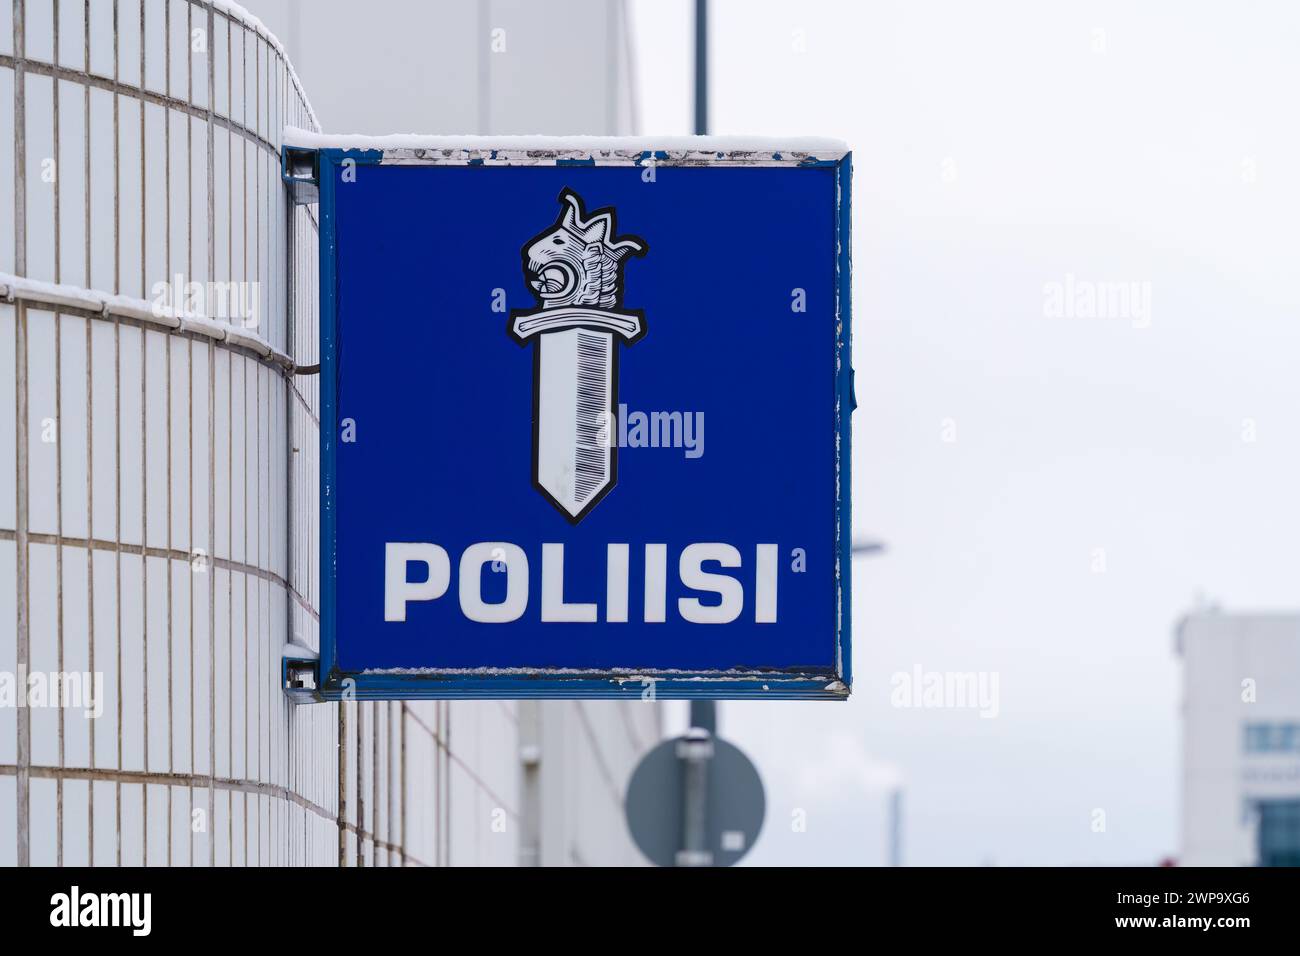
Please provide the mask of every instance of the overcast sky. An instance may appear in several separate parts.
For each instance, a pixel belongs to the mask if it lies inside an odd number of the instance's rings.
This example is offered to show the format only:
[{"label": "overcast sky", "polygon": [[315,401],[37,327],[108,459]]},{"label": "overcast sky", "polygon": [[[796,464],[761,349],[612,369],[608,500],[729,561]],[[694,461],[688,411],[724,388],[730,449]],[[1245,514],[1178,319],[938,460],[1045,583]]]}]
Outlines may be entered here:
[{"label": "overcast sky", "polygon": [[[857,563],[854,580],[854,694],[850,702],[724,704],[722,732],[755,757],[769,786],[769,820],[750,863],[881,863],[885,857],[885,791],[897,780],[905,787],[905,862],[917,864],[1151,863],[1178,851],[1179,675],[1171,628],[1201,595],[1231,611],[1300,607],[1300,383],[1295,356],[1300,353],[1300,142],[1293,103],[1300,86],[1300,8],[1288,3],[894,2],[714,0],[712,131],[721,134],[805,134],[843,137],[854,148],[854,360],[857,372],[853,492],[857,533],[886,540],[889,552]],[[327,129],[393,122],[393,131],[470,132],[476,117],[455,112],[469,74],[447,75],[446,53],[427,54],[433,92],[373,93],[399,45],[408,58],[453,34],[421,26],[403,41],[388,23],[411,3],[373,3],[364,17],[338,16],[337,49],[296,50],[284,0],[247,0],[288,42]],[[691,0],[634,0],[632,6],[640,131],[689,133]],[[915,670],[997,675],[999,712],[891,707],[891,676]],[[1086,290],[1100,283],[1136,283],[1130,314],[1107,318],[1055,313],[1048,290]],[[474,31],[471,4],[455,3],[418,13]],[[462,127],[430,126],[428,115],[454,118]],[[806,813],[806,833],[791,830],[793,811]],[[1106,832],[1093,832],[1094,810],[1105,810]]]},{"label": "overcast sky", "polygon": [[[1300,189],[1294,94],[1300,86],[1300,19],[1294,4],[758,3],[715,3],[714,133],[836,134],[854,146],[854,359],[859,404],[854,426],[854,520],[859,533],[888,541],[888,555],[859,562],[854,574],[854,695],[848,704],[727,704],[722,730],[762,763],[773,808],[751,862],[878,862],[885,855],[882,788],[895,772],[905,785],[905,860],[914,864],[1147,864],[1178,851],[1179,669],[1170,630],[1200,593],[1229,610],[1291,609],[1299,604],[1300,376],[1296,376]],[[665,77],[684,73],[689,3],[635,5],[643,127],[685,132],[690,89]],[[993,671],[999,676],[1000,711],[902,709],[891,706],[891,674],[920,666],[929,671]],[[1043,289],[1068,281],[1149,283],[1149,319],[1053,317]],[[807,833],[789,831],[793,806],[807,809]],[[1094,808],[1106,810],[1106,832],[1092,832]]]},{"label": "overcast sky", "polygon": [[[715,2],[713,132],[838,135],[854,147],[854,354],[859,405],[854,426],[854,517],[858,532],[888,541],[888,554],[858,562],[854,580],[855,693],[849,704],[726,704],[722,731],[757,759],[772,791],[768,825],[751,862],[880,862],[884,857],[884,787],[896,772],[905,785],[905,862],[920,864],[1150,863],[1178,851],[1179,673],[1171,629],[1200,593],[1229,610],[1291,609],[1300,605],[1300,397],[1299,354],[1300,152],[1293,98],[1300,85],[1300,12],[1293,4],[1163,3]],[[673,133],[689,131],[689,2],[636,2],[642,128]],[[891,674],[924,670],[997,672],[1000,713],[891,707]],[[1074,282],[1132,281],[1151,294],[1148,318],[1053,317],[1044,288]],[[807,810],[807,833],[790,832],[791,808]],[[1106,832],[1092,832],[1093,809],[1106,811]]]}]

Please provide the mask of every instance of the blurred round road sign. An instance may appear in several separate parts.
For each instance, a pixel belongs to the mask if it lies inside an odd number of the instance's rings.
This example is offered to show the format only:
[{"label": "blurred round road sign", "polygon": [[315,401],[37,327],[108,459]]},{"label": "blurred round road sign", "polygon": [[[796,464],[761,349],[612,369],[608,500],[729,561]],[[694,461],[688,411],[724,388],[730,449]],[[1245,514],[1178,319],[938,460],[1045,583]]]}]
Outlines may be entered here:
[{"label": "blurred round road sign", "polygon": [[[643,758],[629,781],[625,803],[626,816],[631,834],[642,853],[658,866],[677,866],[679,851],[684,850],[686,749],[699,743],[698,739],[680,737],[662,742]],[[740,860],[757,839],[765,816],[765,797],[762,782],[754,765],[740,749],[725,741],[711,736],[705,741],[713,750],[707,761],[704,844],[714,866],[731,866]]]}]

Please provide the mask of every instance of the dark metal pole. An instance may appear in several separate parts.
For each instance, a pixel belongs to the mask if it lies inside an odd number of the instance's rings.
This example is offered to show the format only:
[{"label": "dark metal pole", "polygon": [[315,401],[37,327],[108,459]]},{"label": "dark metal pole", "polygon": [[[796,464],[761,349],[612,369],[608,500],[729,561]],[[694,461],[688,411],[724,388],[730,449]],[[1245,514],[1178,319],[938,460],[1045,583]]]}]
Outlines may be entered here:
[{"label": "dark metal pole", "polygon": [[707,135],[709,130],[708,117],[708,94],[709,90],[708,73],[708,0],[695,0],[695,51],[694,102],[694,134],[699,135]]},{"label": "dark metal pole", "polygon": [[690,701],[690,717],[689,721],[690,727],[704,729],[714,736],[717,732],[717,726],[716,705],[715,701],[708,699],[698,699]]},{"label": "dark metal pole", "polygon": [[712,735],[707,731],[693,726],[677,744],[677,755],[682,764],[682,815],[683,829],[680,846],[676,859],[676,866],[696,867],[713,865],[713,856],[708,847],[708,836],[710,828],[709,783],[710,762],[713,756]]},{"label": "dark metal pole", "polygon": [[689,725],[685,739],[678,749],[679,759],[683,760],[682,784],[683,814],[683,830],[682,851],[678,856],[678,866],[712,866],[712,857],[707,848],[707,835],[709,828],[708,782],[709,762],[712,756],[712,738],[716,736],[717,724],[716,702],[710,699],[697,699],[690,702]]},{"label": "dark metal pole", "polygon": [[903,797],[901,784],[891,791],[889,801],[889,823],[890,827],[889,842],[889,867],[902,867],[902,831]]},{"label": "dark metal pole", "polygon": [[[699,135],[708,135],[708,0],[695,0],[694,101],[694,134]],[[717,734],[716,704],[711,700],[692,700],[690,707],[690,726],[706,730],[711,734]]]}]

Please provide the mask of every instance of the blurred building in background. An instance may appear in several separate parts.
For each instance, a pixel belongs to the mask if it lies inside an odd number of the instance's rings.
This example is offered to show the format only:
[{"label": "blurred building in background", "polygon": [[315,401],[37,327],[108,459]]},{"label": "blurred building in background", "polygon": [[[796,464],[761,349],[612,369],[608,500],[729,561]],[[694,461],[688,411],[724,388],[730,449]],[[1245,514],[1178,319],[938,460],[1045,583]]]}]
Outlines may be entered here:
[{"label": "blurred building in background", "polygon": [[246,4],[281,40],[311,96],[326,131],[351,133],[576,134],[626,134],[638,132],[632,40],[626,0],[458,0],[449,3],[424,0],[385,0],[367,7],[350,0],[251,0]]},{"label": "blurred building in background", "polygon": [[[0,706],[0,864],[391,864],[638,863],[622,819],[622,789],[639,756],[661,736],[657,706],[609,702],[289,704],[278,682],[285,644],[318,646],[318,384],[294,368],[317,364],[315,208],[289,204],[278,170],[283,126],[320,127],[282,45],[255,16],[223,0],[8,0],[0,3],[0,678],[103,673],[102,716],[87,720],[81,708]],[[381,17],[356,3],[265,2],[255,11],[285,27],[311,63],[329,123],[433,132],[616,132],[628,129],[632,96],[622,4],[387,3]],[[357,68],[359,46],[391,69]],[[563,49],[589,54],[570,70]]]},{"label": "blurred building in background", "polygon": [[1244,615],[1205,611],[1188,615],[1177,628],[1176,645],[1183,662],[1182,846],[1178,862],[1182,865],[1300,866],[1300,673],[1300,614]]}]

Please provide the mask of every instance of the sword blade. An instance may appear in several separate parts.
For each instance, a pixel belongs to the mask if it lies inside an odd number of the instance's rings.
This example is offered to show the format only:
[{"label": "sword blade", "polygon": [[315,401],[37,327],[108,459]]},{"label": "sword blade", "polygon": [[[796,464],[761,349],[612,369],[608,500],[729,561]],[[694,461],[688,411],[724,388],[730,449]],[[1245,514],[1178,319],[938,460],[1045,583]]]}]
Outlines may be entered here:
[{"label": "sword blade", "polygon": [[612,446],[613,368],[615,344],[611,333],[577,328],[541,334],[538,338],[538,418],[536,432],[536,481],[571,516],[575,516],[612,482]]}]

